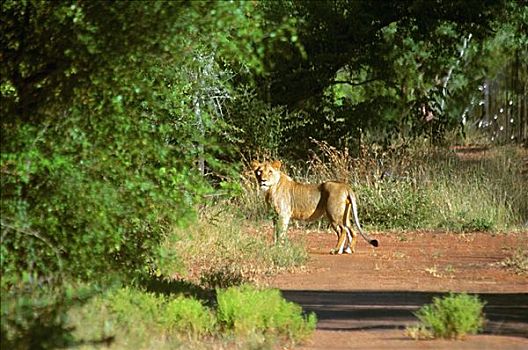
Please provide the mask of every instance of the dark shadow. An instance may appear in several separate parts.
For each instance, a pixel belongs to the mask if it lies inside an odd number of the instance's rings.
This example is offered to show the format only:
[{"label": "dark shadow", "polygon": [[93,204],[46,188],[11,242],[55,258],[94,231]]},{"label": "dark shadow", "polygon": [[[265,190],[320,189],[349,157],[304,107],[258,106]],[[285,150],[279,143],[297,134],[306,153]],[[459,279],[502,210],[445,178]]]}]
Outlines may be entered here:
[{"label": "dark shadow", "polygon": [[489,146],[481,145],[479,146],[475,146],[455,147],[451,149],[456,153],[459,153],[464,154],[464,153],[468,154],[475,153],[480,153],[486,151],[487,151],[491,148]]},{"label": "dark shadow", "polygon": [[[433,297],[443,296],[448,293],[401,291],[356,291],[352,292],[330,291],[314,291],[286,290],[281,292],[285,298],[301,305],[306,313],[313,312],[318,316],[318,329],[341,331],[346,331],[396,329],[402,329],[417,322],[417,318],[412,314],[422,306],[432,302]],[[478,293],[479,298],[486,303],[484,311],[487,322],[483,333],[487,334],[516,336],[528,338],[528,293]]]},{"label": "dark shadow", "polygon": [[184,280],[170,280],[163,277],[148,277],[141,280],[140,285],[150,292],[166,295],[179,294],[204,301],[208,305],[212,305],[216,299],[216,291],[213,289],[206,289]]}]

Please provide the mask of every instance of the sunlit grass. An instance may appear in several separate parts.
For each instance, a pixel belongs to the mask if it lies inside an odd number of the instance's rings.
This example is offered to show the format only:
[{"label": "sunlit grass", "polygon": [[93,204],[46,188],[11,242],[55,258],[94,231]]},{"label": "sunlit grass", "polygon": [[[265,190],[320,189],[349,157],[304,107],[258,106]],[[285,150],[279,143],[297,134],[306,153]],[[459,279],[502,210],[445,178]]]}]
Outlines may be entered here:
[{"label": "sunlit grass", "polygon": [[163,251],[172,253],[185,263],[183,268],[178,264],[166,264],[160,267],[163,275],[174,278],[184,278],[207,288],[226,287],[250,282],[257,283],[259,279],[282,271],[295,269],[304,265],[308,256],[301,242],[291,242],[286,245],[277,246],[271,243],[271,228],[269,224],[265,229],[254,222],[250,222],[229,213],[216,214],[187,229],[183,232],[178,229],[163,243]]}]

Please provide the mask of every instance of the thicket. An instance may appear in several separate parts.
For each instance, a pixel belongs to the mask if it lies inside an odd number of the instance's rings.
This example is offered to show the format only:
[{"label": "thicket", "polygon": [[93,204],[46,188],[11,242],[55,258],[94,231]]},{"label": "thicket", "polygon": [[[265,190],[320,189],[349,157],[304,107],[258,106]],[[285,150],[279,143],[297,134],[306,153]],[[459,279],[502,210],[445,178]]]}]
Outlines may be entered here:
[{"label": "thicket", "polygon": [[[28,333],[47,335],[63,329],[65,310],[87,298],[84,292],[72,292],[67,285],[81,281],[103,290],[116,282],[136,284],[146,276],[159,276],[171,259],[188,258],[171,256],[163,243],[186,235],[186,228],[212,207],[255,200],[239,195],[240,165],[250,158],[278,156],[292,160],[307,159],[313,152],[309,137],[349,151],[355,160],[371,142],[385,151],[401,136],[409,146],[411,137],[424,136],[439,142],[459,124],[461,111],[471,116],[471,99],[479,97],[476,88],[515,56],[519,67],[526,67],[526,38],[527,7],[515,1],[474,2],[469,6],[456,1],[432,4],[416,0],[404,2],[326,1],[136,2],[49,2],[8,0],[1,3],[0,39],[2,60],[0,68],[1,156],[1,238],[2,340],[6,324],[20,324],[18,340]],[[304,255],[296,246],[282,251],[269,249],[258,270],[270,271],[299,264]],[[400,193],[390,197],[412,210],[428,201],[411,180],[402,181]],[[249,272],[233,269],[240,261],[236,259],[203,276],[204,285],[217,286],[239,273],[245,281]],[[390,223],[375,221],[394,210],[389,204],[367,203],[363,217],[382,228]],[[467,214],[461,203],[461,219],[444,225],[485,227],[496,225]],[[373,190],[388,196],[392,187],[382,184],[372,190],[368,181],[359,190],[367,199]],[[410,225],[409,217],[391,217],[398,227]],[[413,219],[426,217],[429,212],[412,212]],[[199,244],[206,234],[189,235]],[[250,210],[242,215],[263,216]],[[485,185],[497,193],[494,182]],[[523,90],[507,92],[520,97]],[[233,251],[228,246],[219,257]],[[502,220],[500,211],[492,220]]]}]

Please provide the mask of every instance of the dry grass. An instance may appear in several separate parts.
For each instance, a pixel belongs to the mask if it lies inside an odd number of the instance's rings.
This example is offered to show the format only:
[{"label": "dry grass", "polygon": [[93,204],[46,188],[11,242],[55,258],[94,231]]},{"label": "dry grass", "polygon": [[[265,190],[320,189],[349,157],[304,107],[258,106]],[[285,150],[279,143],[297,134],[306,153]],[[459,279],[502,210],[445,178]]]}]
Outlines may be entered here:
[{"label": "dry grass", "polygon": [[[373,229],[401,229],[430,228],[460,231],[494,231],[522,229],[528,222],[528,202],[524,199],[528,190],[528,174],[522,171],[528,152],[522,148],[509,146],[491,148],[483,147],[465,147],[449,148],[432,146],[425,140],[415,140],[412,144],[397,141],[388,147],[364,143],[356,157],[347,149],[338,149],[325,142],[311,140],[317,148],[308,161],[293,164],[287,161],[283,169],[295,179],[302,182],[320,182],[328,180],[338,180],[350,183],[359,196],[361,220]],[[261,220],[268,218],[264,213],[268,212],[256,187],[252,172],[248,168],[242,177],[244,193],[239,200],[238,205],[248,218]]]},{"label": "dry grass", "polygon": [[171,252],[184,262],[184,268],[179,268],[179,265],[167,264],[162,268],[162,274],[167,275],[172,278],[188,280],[205,288],[227,287],[249,282],[256,283],[264,277],[286,270],[293,270],[302,267],[307,259],[307,254],[300,242],[292,242],[286,245],[278,246],[271,244],[272,227],[268,224],[267,229],[256,228],[246,219],[227,213],[221,213],[214,220],[210,218],[182,232],[178,229],[164,244],[164,251]]}]

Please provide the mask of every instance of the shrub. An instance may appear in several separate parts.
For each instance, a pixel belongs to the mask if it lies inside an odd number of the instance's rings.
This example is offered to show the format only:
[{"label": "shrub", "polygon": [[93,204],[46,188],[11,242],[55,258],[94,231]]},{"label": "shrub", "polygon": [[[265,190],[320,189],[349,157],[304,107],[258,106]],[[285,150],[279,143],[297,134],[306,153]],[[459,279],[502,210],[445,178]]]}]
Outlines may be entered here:
[{"label": "shrub", "polygon": [[141,338],[146,334],[152,332],[161,334],[165,333],[169,334],[174,333],[194,338],[213,333],[216,321],[212,312],[198,300],[191,297],[177,296],[176,297],[160,295],[126,287],[111,293],[105,302],[108,306],[118,325],[127,332],[133,332]]},{"label": "shrub", "polygon": [[464,293],[456,295],[451,293],[443,298],[434,297],[432,304],[425,305],[415,313],[421,323],[415,327],[411,327],[407,329],[407,334],[416,338],[438,338],[459,339],[463,338],[468,334],[475,334],[482,330],[484,322],[483,309],[484,303],[479,300],[477,296],[472,296]]},{"label": "shrub", "polygon": [[74,288],[67,286],[53,289],[27,279],[23,282],[19,282],[9,290],[2,290],[1,297],[1,319],[0,326],[1,336],[0,349],[50,349],[74,346],[78,343],[72,333],[73,329],[67,324],[67,313],[73,307],[84,303],[95,293],[93,288]]},{"label": "shrub", "polygon": [[301,307],[283,299],[278,290],[261,290],[248,285],[218,290],[216,308],[206,306],[198,299],[173,294],[163,295],[128,287],[118,289],[91,299],[86,305],[77,307],[68,313],[69,322],[63,326],[74,331],[69,344],[79,344],[84,342],[113,341],[112,348],[174,348],[183,343],[192,348],[189,343],[196,344],[198,349],[203,341],[234,342],[241,348],[271,346],[279,342],[295,343],[308,337],[315,328],[316,319],[314,315],[303,316]]},{"label": "shrub", "polygon": [[163,324],[171,330],[175,330],[179,333],[186,334],[193,336],[203,336],[211,333],[214,331],[216,322],[214,316],[208,308],[203,305],[200,301],[193,298],[180,296],[168,301],[163,307],[161,311]]},{"label": "shrub", "polygon": [[404,228],[408,229],[417,228],[428,226],[434,211],[431,202],[431,195],[427,188],[421,187],[416,188],[413,184],[407,181],[402,181],[395,183],[381,183],[375,188],[363,186],[357,188],[358,196],[361,201],[359,205],[360,217],[364,222],[379,228]]},{"label": "shrub", "polygon": [[111,309],[116,316],[118,322],[127,326],[136,325],[140,321],[145,324],[151,324],[160,323],[160,310],[165,301],[163,297],[154,294],[131,288],[126,287],[117,290],[109,295],[108,303]]},{"label": "shrub", "polygon": [[224,290],[217,290],[218,309],[217,314],[218,320],[225,330],[232,331],[235,335],[243,336],[258,332],[266,336],[282,336],[292,342],[296,342],[304,339],[312,333],[315,328],[316,322],[315,314],[310,314],[306,317],[302,315],[301,307],[282,298],[279,290],[261,290],[248,285],[234,287]]}]

